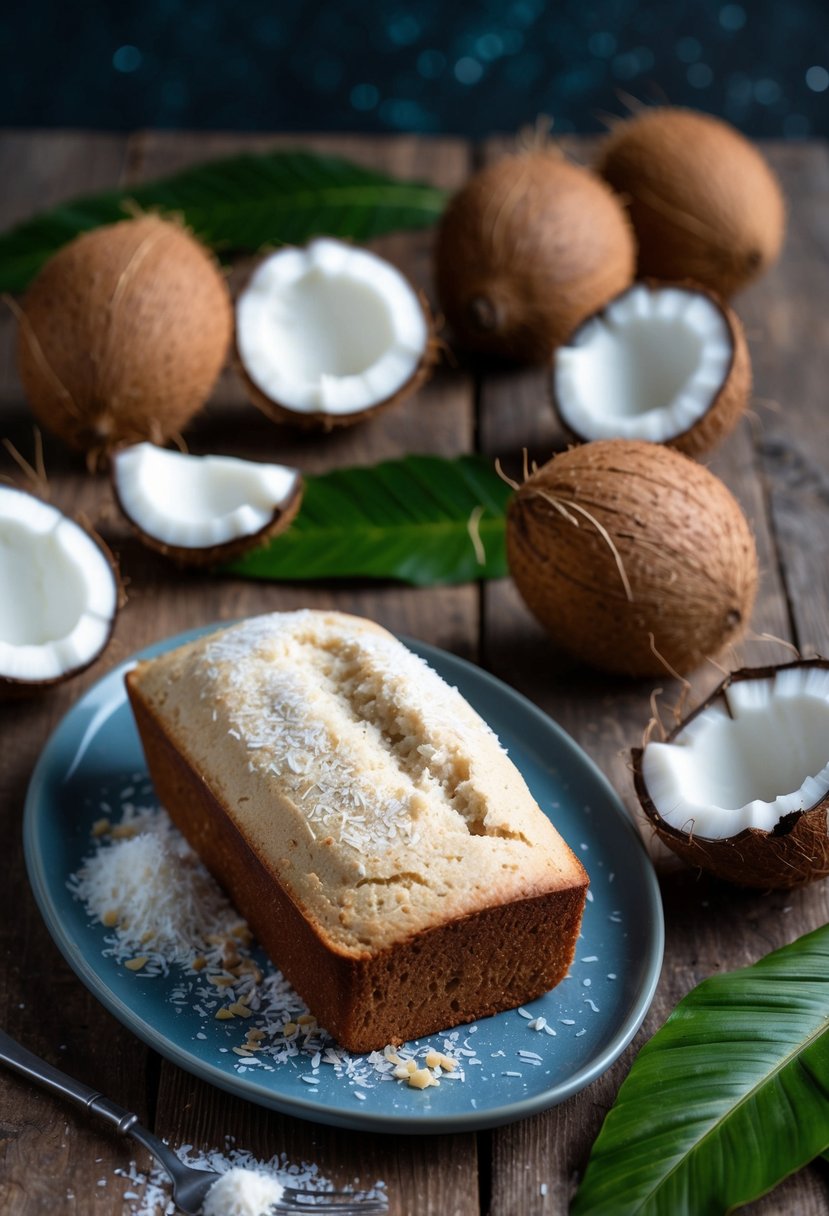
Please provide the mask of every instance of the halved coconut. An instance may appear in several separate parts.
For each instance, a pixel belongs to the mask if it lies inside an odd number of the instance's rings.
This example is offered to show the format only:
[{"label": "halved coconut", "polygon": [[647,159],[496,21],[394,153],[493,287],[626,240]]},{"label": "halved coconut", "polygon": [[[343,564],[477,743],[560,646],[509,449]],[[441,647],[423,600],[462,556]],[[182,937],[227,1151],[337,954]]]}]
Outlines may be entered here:
[{"label": "halved coconut", "polygon": [[143,443],[119,450],[113,457],[111,473],[116,502],[144,544],[182,564],[206,566],[225,561],[260,544],[287,527],[299,509],[302,495],[302,480],[299,472],[288,467],[222,456],[193,456]]},{"label": "halved coconut", "polygon": [[111,636],[119,602],[119,583],[112,557],[92,535],[53,506],[24,491],[0,485],[0,691],[8,693],[57,684],[87,668],[103,652]]},{"label": "halved coconut", "polygon": [[734,673],[663,742],[652,741],[633,753],[636,790],[644,810],[667,845],[692,864],[739,885],[768,889],[797,887],[829,875],[829,835],[826,828],[829,803],[829,660],[813,659],[767,668],[745,669]]},{"label": "halved coconut", "polygon": [[751,389],[751,365],[742,325],[735,313],[704,288],[689,284],[675,285],[637,283],[587,320],[554,355],[552,374],[553,402],[564,425],[580,441],[610,438],[637,439],[668,444],[692,456],[705,452],[733,429],[746,407]]},{"label": "halved coconut", "polygon": [[415,291],[400,271],[377,255],[333,239],[317,239],[302,249],[288,248],[271,255],[260,264],[238,299],[236,309],[236,349],[244,381],[254,403],[276,421],[328,429],[355,423],[382,406],[389,405],[411,394],[430,374],[433,357],[430,322]]}]

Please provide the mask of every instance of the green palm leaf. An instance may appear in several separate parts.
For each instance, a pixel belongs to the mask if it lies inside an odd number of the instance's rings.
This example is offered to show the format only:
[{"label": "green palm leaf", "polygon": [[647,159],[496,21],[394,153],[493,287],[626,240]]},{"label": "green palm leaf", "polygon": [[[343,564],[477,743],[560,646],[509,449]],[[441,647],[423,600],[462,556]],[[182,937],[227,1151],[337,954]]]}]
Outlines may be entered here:
[{"label": "green palm leaf", "polygon": [[434,222],[445,206],[446,192],[424,183],[401,181],[339,158],[300,150],[292,150],[218,160],[186,170],[168,178],[71,201],[23,223],[0,236],[0,291],[22,291],[50,255],[79,233],[126,217],[131,207],[180,214],[201,239],[220,252],[253,252],[265,245],[304,242],[316,235],[326,234],[363,241],[390,231],[427,226]]},{"label": "green palm leaf", "polygon": [[703,981],[676,1008],[662,1029],[641,1049],[594,1146],[584,1179],[572,1209],[572,1216],[717,1216],[756,1198],[829,1147],[829,926],[824,926],[745,969]]},{"label": "green palm leaf", "polygon": [[503,576],[506,572],[504,537],[506,504],[512,492],[494,472],[491,462],[474,455],[451,460],[434,456],[411,456],[369,467],[342,469],[307,479],[301,512],[289,529],[265,547],[248,554],[226,567],[228,571],[254,578],[276,580],[309,580],[342,577],[366,577],[394,579],[421,586],[454,583]]}]

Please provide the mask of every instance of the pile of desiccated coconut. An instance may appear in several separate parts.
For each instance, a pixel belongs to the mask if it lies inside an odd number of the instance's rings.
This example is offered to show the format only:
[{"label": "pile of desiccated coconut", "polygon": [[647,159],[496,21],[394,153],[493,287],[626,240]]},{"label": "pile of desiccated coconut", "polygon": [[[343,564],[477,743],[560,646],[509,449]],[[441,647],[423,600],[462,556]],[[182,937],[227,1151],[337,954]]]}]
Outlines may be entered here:
[{"label": "pile of desiccated coconut", "polygon": [[[204,1211],[208,1216],[259,1216],[262,1203],[274,1203],[285,1186],[297,1187],[312,1193],[332,1190],[332,1183],[320,1173],[316,1164],[291,1164],[284,1153],[275,1155],[268,1160],[260,1161],[246,1150],[237,1149],[230,1138],[224,1151],[218,1150],[200,1152],[187,1144],[176,1150],[183,1162],[195,1168],[215,1171],[220,1177],[210,1194]],[[165,1173],[157,1165],[144,1172],[132,1161],[127,1169],[117,1169],[114,1176],[127,1186],[122,1196],[130,1216],[172,1216],[177,1210],[170,1196],[170,1185]],[[377,1182],[364,1194],[380,1196],[384,1194],[384,1182]],[[105,1176],[97,1181],[100,1188],[108,1186],[110,1181]],[[211,1209],[210,1202],[212,1198],[216,1201]],[[355,1180],[355,1190],[359,1185],[359,1180]]]},{"label": "pile of desiccated coconut", "polygon": [[[319,1083],[321,1069],[330,1067],[352,1090],[357,1101],[381,1081],[397,1081],[419,1089],[439,1084],[441,1079],[465,1080],[464,1061],[477,1055],[457,1030],[442,1037],[440,1050],[429,1043],[359,1055],[346,1051],[321,1027],[279,970],[266,961],[259,964],[253,954],[250,930],[161,808],[153,804],[150,788],[136,786],[119,792],[124,816],[115,824],[106,813],[92,825],[95,850],[69,882],[70,891],[83,903],[89,915],[110,930],[103,953],[130,970],[146,976],[168,976],[173,968],[178,976],[168,998],[172,1004],[193,1010],[205,1023],[215,1020],[239,1024],[238,1044],[217,1050],[236,1054],[236,1072],[271,1071],[289,1061],[309,1066],[299,1076],[311,1089]],[[200,1030],[196,1037],[205,1041],[207,1034]]]},{"label": "pile of desiccated coconut", "polygon": [[[216,1046],[238,1074],[279,1071],[288,1064],[311,1094],[325,1076],[333,1074],[357,1102],[366,1101],[367,1091],[384,1082],[417,1088],[466,1081],[470,1075],[483,1076],[485,1063],[475,1045],[476,1025],[434,1036],[435,1041],[361,1054],[349,1053],[321,1028],[281,972],[254,950],[249,929],[160,807],[146,773],[135,772],[127,785],[94,804],[99,817],[92,827],[94,850],[67,884],[92,918],[108,928],[102,953],[142,977],[175,976],[164,994],[175,1008],[195,1014],[202,1022],[194,1037],[207,1043],[212,1022],[218,1021],[239,1034],[235,1044]],[[568,1002],[573,1016],[558,1016],[557,1027],[521,1007],[514,1014],[539,1040],[565,1032],[579,1039],[588,1033],[589,1017],[600,1013],[589,974],[581,978],[579,999]],[[490,1053],[493,1071],[520,1081],[526,1069],[543,1066],[544,1056],[529,1049],[513,1050],[514,1063],[501,1048]],[[598,956],[590,955],[579,962],[599,964]],[[620,912],[610,912],[608,920],[620,924]],[[595,977],[615,981],[615,973]]]}]

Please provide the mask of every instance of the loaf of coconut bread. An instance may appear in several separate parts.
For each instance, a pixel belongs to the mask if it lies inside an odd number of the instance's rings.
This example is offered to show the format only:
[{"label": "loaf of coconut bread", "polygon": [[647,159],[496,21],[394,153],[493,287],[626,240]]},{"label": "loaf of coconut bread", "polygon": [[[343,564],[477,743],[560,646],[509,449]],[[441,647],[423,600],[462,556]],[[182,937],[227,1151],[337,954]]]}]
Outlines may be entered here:
[{"label": "loaf of coconut bread", "polygon": [[127,676],[128,690],[154,784],[163,805],[251,925],[267,953],[293,984],[321,1025],[352,1051],[381,1048],[522,1004],[552,988],[567,974],[578,936],[588,882],[584,869],[532,798],[521,776],[490,729],[455,689],[384,629],[368,621],[336,612],[298,611],[253,618],[137,665]]}]

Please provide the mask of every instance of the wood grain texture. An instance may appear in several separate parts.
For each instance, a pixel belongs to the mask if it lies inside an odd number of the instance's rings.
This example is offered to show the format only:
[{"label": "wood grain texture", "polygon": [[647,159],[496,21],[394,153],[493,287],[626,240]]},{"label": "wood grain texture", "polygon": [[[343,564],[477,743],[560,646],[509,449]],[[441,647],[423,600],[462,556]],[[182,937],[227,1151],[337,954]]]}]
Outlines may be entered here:
[{"label": "wood grain texture", "polygon": [[[150,1108],[155,1081],[147,1076],[147,1053],[134,1037],[106,1014],[68,969],[49,937],[34,904],[23,867],[21,829],[23,800],[31,769],[48,735],[92,676],[79,677],[77,683],[22,702],[0,704],[0,849],[6,862],[0,892],[0,1025],[36,1052],[88,1082],[110,1090],[145,1116]],[[52,1212],[87,1213],[87,1197],[97,1191],[97,1181],[129,1156],[121,1142],[7,1074],[0,1074],[0,1210],[7,1216]],[[5,184],[0,204],[0,226],[15,222],[35,208],[57,202],[80,191],[106,187],[119,179],[127,154],[127,140],[117,136],[88,136],[70,133],[6,134],[0,142],[0,170]],[[31,427],[21,408],[14,367],[15,326],[6,310],[0,317],[0,437],[10,436],[31,456]],[[70,472],[62,455],[56,461],[55,498],[71,511],[89,505],[88,488]],[[0,455],[0,472],[7,475],[17,471],[4,450]]]},{"label": "wood grain texture", "polygon": [[[187,627],[277,608],[336,605],[481,661],[557,718],[606,772],[635,814],[626,756],[649,720],[651,685],[612,680],[584,671],[553,649],[508,583],[421,591],[375,584],[269,585],[181,572],[140,546],[114,511],[105,478],[86,475],[82,460],[47,438],[45,451],[55,503],[92,519],[119,554],[130,594],[112,645],[93,671],[40,699],[0,706],[0,844],[8,864],[0,895],[0,1024],[48,1058],[133,1107],[173,1142],[220,1148],[227,1134],[263,1158],[284,1150],[292,1161],[310,1161],[340,1185],[386,1181],[394,1216],[508,1216],[564,1214],[594,1138],[639,1045],[657,1029],[677,1001],[706,975],[746,964],[829,919],[827,883],[788,894],[743,893],[696,875],[656,849],[668,930],[665,963],[657,998],[631,1049],[592,1087],[550,1112],[479,1136],[403,1137],[347,1133],[284,1117],[222,1094],[157,1058],[107,1015],[63,963],[42,925],[25,880],[20,839],[21,808],[31,767],[53,726],[90,683],[136,648]],[[829,257],[829,154],[824,146],[787,145],[770,149],[790,200],[790,233],[781,263],[735,304],[746,325],[755,369],[754,413],[708,462],[740,499],[755,529],[763,572],[753,629],[829,652],[829,433],[824,416],[827,373],[826,262]],[[191,449],[273,458],[313,472],[420,451],[455,454],[479,447],[520,477],[523,449],[540,462],[562,446],[543,373],[470,364],[461,357],[412,400],[370,423],[329,437],[305,436],[277,427],[248,404],[232,372],[224,374],[207,409],[186,435]],[[289,142],[330,150],[383,169],[453,188],[465,178],[473,158],[470,147],[458,140],[329,138],[143,133],[129,137],[45,133],[9,133],[0,139],[1,225],[23,218],[34,209],[81,191],[150,178],[214,156]],[[123,1216],[122,1185],[112,1171],[131,1157],[131,1148],[5,1074],[0,1074],[0,1210],[4,1216]],[[16,383],[11,319],[0,317],[0,430],[29,458],[32,454],[31,420]],[[752,1216],[817,1216],[829,1209],[826,1167],[813,1166],[749,1208]],[[387,236],[374,244],[431,296],[431,233]],[[742,645],[733,662],[767,662],[788,655],[784,647],[757,639]],[[692,696],[703,695],[720,677],[715,667],[694,675]],[[0,474],[15,474],[13,462],[0,450]],[[665,680],[663,701],[670,706],[680,691]],[[572,140],[570,153],[588,157],[589,143]],[[492,143],[478,153],[478,160],[497,155],[502,145]]]}]

